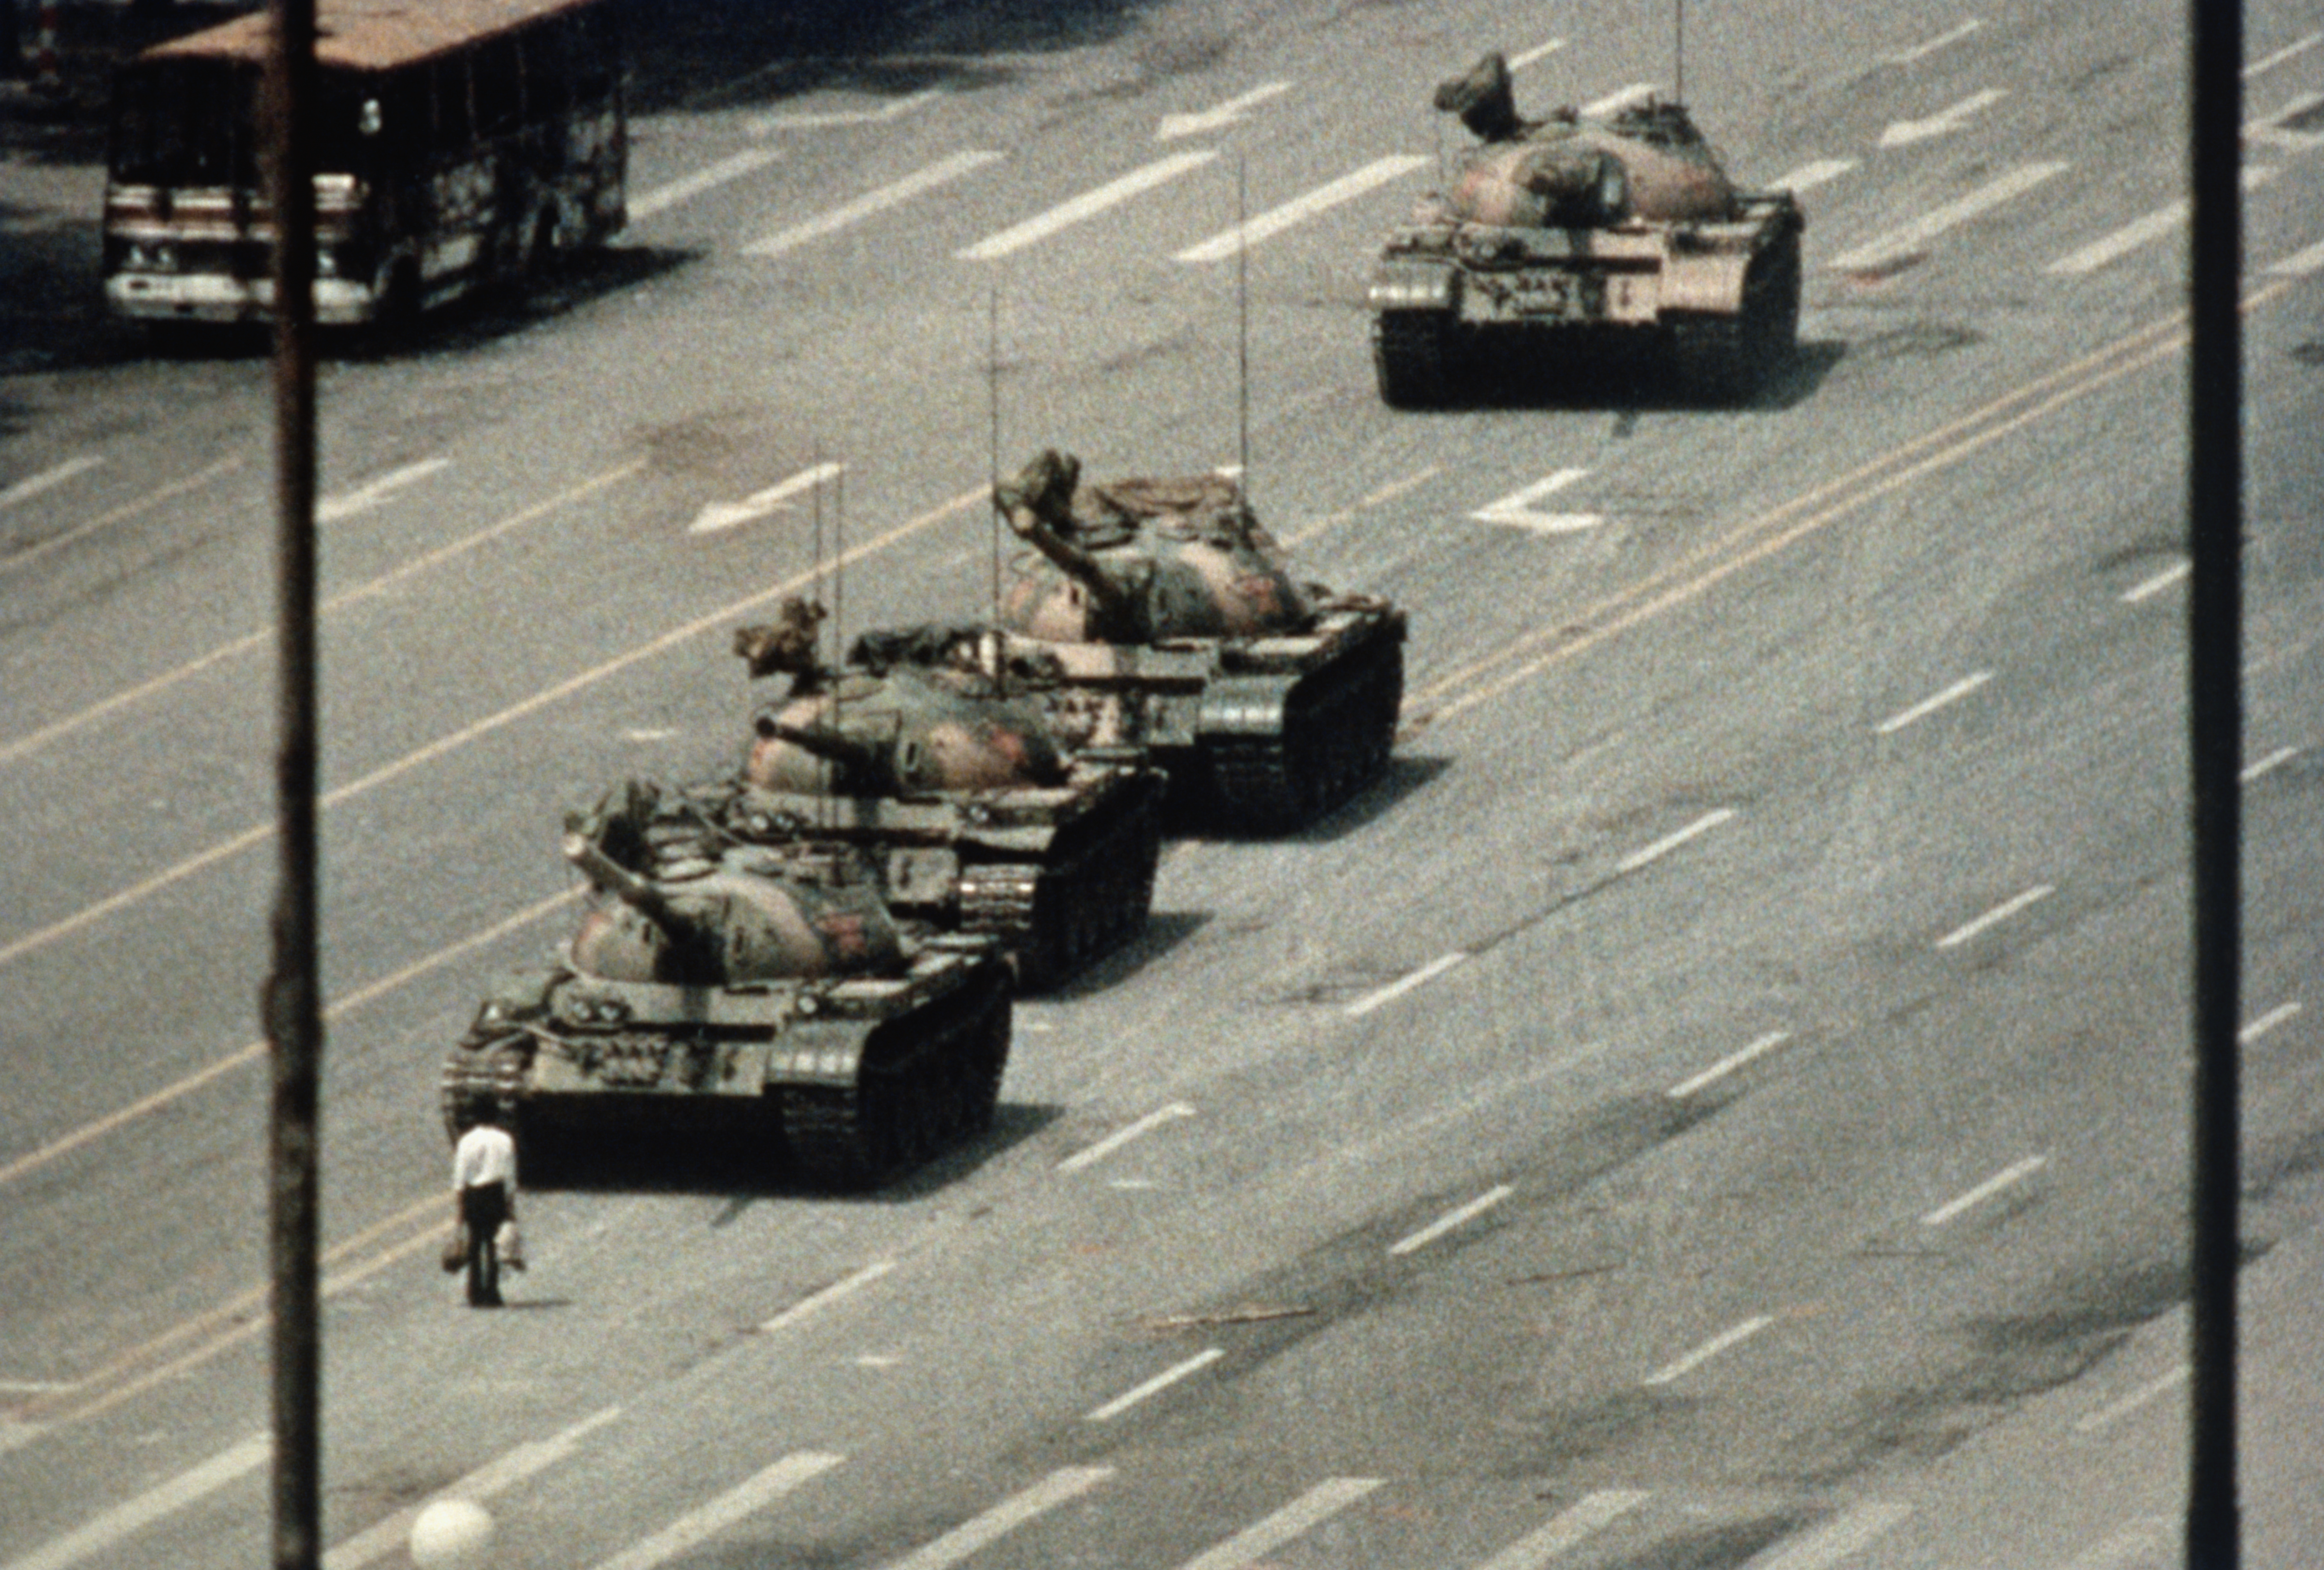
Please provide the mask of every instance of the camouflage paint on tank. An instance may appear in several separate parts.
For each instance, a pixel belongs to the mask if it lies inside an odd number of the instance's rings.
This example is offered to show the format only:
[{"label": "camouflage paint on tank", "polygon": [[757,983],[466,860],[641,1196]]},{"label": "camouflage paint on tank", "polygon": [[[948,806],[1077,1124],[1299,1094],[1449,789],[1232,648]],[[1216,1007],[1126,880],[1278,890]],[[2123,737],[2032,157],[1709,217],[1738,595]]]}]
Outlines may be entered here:
[{"label": "camouflage paint on tank", "polygon": [[973,674],[922,672],[908,667],[875,674],[855,670],[764,707],[757,716],[742,776],[763,790],[824,795],[906,795],[1051,786],[1065,779],[1067,767],[1036,704],[1003,697]]}]

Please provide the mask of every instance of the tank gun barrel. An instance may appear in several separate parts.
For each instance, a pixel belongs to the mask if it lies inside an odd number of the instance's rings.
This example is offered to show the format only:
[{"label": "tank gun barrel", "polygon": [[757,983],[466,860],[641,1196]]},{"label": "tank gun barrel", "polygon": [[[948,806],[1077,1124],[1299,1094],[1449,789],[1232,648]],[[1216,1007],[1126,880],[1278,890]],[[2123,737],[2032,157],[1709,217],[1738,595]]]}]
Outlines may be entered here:
[{"label": "tank gun barrel", "polygon": [[567,832],[561,846],[566,858],[598,884],[667,932],[674,934],[683,930],[683,924],[660,886],[615,862],[594,841],[579,832]]},{"label": "tank gun barrel", "polygon": [[1129,609],[1132,597],[1093,555],[1066,537],[1073,528],[1072,498],[1080,466],[1073,458],[1045,450],[1013,480],[994,485],[993,503],[1014,533],[1032,546],[1066,574],[1084,586],[1100,607],[1112,613]]},{"label": "tank gun barrel", "polygon": [[825,729],[799,727],[770,714],[762,715],[757,726],[763,738],[781,740],[824,760],[853,771],[877,770],[884,761],[882,749],[843,732]]}]

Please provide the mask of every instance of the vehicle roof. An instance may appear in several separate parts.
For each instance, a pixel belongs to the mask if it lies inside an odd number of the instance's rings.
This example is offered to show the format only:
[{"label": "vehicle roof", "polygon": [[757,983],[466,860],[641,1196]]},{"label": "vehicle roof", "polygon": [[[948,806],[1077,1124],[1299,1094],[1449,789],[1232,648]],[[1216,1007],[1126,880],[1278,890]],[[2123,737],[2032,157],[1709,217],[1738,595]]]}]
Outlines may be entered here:
[{"label": "vehicle roof", "polygon": [[[415,62],[549,15],[599,5],[602,0],[318,0],[317,63],[355,70],[379,70]],[[140,60],[216,59],[263,62],[269,48],[272,27],[270,14],[262,10],[148,49]]]}]

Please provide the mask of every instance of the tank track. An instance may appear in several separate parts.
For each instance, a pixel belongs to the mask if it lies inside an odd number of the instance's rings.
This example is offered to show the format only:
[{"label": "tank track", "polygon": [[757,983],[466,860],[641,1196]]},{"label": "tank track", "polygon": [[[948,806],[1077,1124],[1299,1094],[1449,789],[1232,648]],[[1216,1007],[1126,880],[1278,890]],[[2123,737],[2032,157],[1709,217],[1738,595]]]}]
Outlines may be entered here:
[{"label": "tank track", "polygon": [[447,1056],[439,1074],[439,1108],[448,1136],[456,1140],[459,1131],[457,1117],[463,1104],[479,1095],[491,1100],[504,1117],[515,1116],[530,1060],[531,1048],[529,1040],[521,1034],[502,1037],[488,1044],[457,1046]]},{"label": "tank track", "polygon": [[1152,792],[1148,790],[1088,838],[1080,838],[1049,863],[979,866],[976,886],[962,898],[961,930],[998,936],[1011,953],[1020,991],[1051,988],[1083,966],[1122,943],[1141,929],[1148,914],[1160,845],[1160,823]]},{"label": "tank track", "polygon": [[1286,705],[1283,729],[1272,737],[1204,738],[1213,790],[1220,817],[1230,827],[1282,831],[1310,820],[1347,800],[1386,768],[1392,747],[1404,684],[1401,639],[1383,636],[1339,666],[1311,673],[1297,682]]},{"label": "tank track", "polygon": [[1683,390],[1719,399],[1744,398],[1793,351],[1796,338],[1801,293],[1801,262],[1797,237],[1786,234],[1760,255],[1748,272],[1739,309],[1735,315],[1688,314],[1672,325],[1671,348],[1674,372]]},{"label": "tank track", "polygon": [[1408,310],[1382,312],[1374,317],[1372,334],[1374,367],[1380,398],[1390,408],[1411,409],[1440,407],[1451,399],[1456,369],[1452,325],[1441,313]]},{"label": "tank track", "polygon": [[[846,1087],[785,1087],[778,1093],[780,1135],[793,1168],[816,1184],[836,1189],[868,1189],[919,1164],[945,1148],[990,1129],[995,1115],[1011,1030],[1011,1001],[1006,986],[996,978],[931,1009],[941,1016],[933,1021],[908,1016],[876,1032],[855,1083]],[[899,1039],[909,1030],[918,1037],[901,1055],[880,1052],[882,1038]]]}]

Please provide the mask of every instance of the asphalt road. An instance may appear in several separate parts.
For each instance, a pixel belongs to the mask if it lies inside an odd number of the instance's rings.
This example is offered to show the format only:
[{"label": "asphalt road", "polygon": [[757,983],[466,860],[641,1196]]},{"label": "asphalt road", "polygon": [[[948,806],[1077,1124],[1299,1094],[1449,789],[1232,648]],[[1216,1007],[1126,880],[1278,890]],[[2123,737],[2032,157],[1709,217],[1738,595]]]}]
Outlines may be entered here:
[{"label": "asphalt road", "polygon": [[[1747,183],[1795,182],[1809,216],[1802,351],[1740,409],[1609,376],[1525,388],[1475,409],[1395,414],[1371,386],[1360,289],[1378,234],[1430,184],[1440,138],[1429,87],[1487,46],[1520,59],[1527,106],[1606,96],[1671,76],[1660,11],[1489,1],[1419,7],[927,5],[865,23],[858,58],[807,65],[700,28],[648,41],[656,87],[635,125],[633,211],[614,254],[524,298],[454,311],[403,347],[337,355],[323,383],[328,1540],[336,1570],[400,1562],[409,1513],[439,1490],[487,1500],[521,1566],[2126,1570],[2172,1562],[2183,1403],[2186,1010],[2179,8],[2021,4],[1969,12],[1921,2],[1691,16],[1685,87]],[[991,547],[983,500],[996,408],[1004,468],[1045,445],[1077,452],[1093,473],[1179,473],[1240,456],[1237,414],[1237,183],[1248,263],[1250,491],[1312,576],[1391,596],[1412,614],[1406,730],[1389,778],[1322,825],[1282,841],[1185,840],[1171,847],[1148,938],[1062,995],[1021,1005],[1000,1129],[881,1195],[835,1201],[718,1162],[624,1168],[527,1198],[534,1264],[503,1315],[472,1314],[433,1265],[446,1165],[433,1080],[488,975],[540,956],[571,918],[553,834],[564,809],[631,774],[696,777],[727,762],[752,697],[726,634],[804,583],[844,539],[849,627],[974,614]],[[72,333],[25,334],[0,374],[0,1569],[247,1565],[263,1556],[263,1088],[253,1005],[271,887],[269,398],[262,360],[159,355],[60,308]],[[2305,1566],[2323,1538],[2317,1326],[2324,1063],[2317,1051],[2324,23],[2311,5],[2250,6],[2247,142],[2247,1502],[2253,1565]],[[69,260],[101,179],[69,146],[0,165],[11,234]],[[840,464],[818,507],[696,533],[703,512]]]}]

